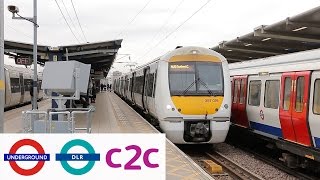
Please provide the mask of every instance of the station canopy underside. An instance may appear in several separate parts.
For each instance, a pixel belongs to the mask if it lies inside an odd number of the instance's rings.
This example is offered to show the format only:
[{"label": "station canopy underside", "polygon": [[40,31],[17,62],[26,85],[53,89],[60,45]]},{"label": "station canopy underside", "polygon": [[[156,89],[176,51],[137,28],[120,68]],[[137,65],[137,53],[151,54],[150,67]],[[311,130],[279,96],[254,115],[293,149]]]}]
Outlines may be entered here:
[{"label": "station canopy underside", "polygon": [[[53,47],[49,46],[38,45],[38,64],[43,65],[47,61],[53,61],[57,60],[62,61],[66,61],[68,56],[68,60],[75,60],[87,64],[91,64],[91,68],[93,69],[93,75],[95,74],[101,78],[101,76],[105,77],[115,59],[118,52],[119,48],[121,48],[122,39],[117,40],[90,43],[74,45]],[[30,56],[32,59],[33,51],[33,44],[30,44],[12,41],[4,41],[5,54],[13,57],[26,56]]]},{"label": "station canopy underside", "polygon": [[222,41],[217,47],[209,48],[220,53],[227,58],[228,62],[231,63],[244,61],[278,55],[320,48],[320,7],[318,7],[295,16],[286,18],[286,19],[271,25],[262,25],[254,29],[254,31],[248,34],[241,36],[229,41]]}]

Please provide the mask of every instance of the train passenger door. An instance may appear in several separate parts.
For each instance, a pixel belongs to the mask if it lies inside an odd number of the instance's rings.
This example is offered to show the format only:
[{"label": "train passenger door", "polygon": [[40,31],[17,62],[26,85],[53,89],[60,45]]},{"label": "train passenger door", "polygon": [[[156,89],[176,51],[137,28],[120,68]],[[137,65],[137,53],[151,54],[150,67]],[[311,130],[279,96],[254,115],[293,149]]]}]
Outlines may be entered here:
[{"label": "train passenger door", "polygon": [[232,110],[232,122],[238,125],[248,128],[249,126],[248,118],[247,116],[246,109],[247,89],[247,85],[248,77],[246,76],[235,76],[233,80],[233,91]]},{"label": "train passenger door", "polygon": [[144,72],[144,83],[143,94],[142,98],[143,96],[143,102],[142,100],[144,109],[147,113],[148,109],[148,92],[147,94],[149,82],[150,69],[149,67],[145,69]]},{"label": "train passenger door", "polygon": [[24,97],[25,91],[24,82],[23,75],[21,72],[19,75],[19,80],[20,88],[21,92],[20,90],[21,94],[20,99],[20,103],[23,103],[24,101]]},{"label": "train passenger door", "polygon": [[289,141],[292,141],[303,145],[310,146],[311,144],[311,139],[309,130],[308,125],[308,119],[307,119],[309,99],[310,79],[311,71],[305,71],[303,72],[297,72],[283,73],[282,77],[281,92],[281,103],[279,111],[280,117],[280,121],[283,134],[283,138]]}]

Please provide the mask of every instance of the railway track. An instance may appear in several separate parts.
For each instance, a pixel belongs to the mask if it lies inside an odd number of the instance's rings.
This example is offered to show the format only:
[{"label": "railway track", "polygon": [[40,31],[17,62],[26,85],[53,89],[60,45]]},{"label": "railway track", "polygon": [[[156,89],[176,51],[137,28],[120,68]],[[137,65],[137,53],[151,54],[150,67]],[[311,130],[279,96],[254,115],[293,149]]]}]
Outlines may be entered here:
[{"label": "railway track", "polygon": [[224,171],[229,174],[229,176],[233,178],[234,179],[253,180],[263,180],[263,178],[255,174],[249,170],[241,166],[224,155],[220,153],[215,151],[210,151],[212,152],[205,152],[206,155],[212,160],[218,164],[222,166]]},{"label": "railway track", "polygon": [[[217,152],[211,148],[207,148],[210,150],[198,150],[201,149],[206,149],[206,147],[200,148],[196,150],[192,147],[187,147],[181,146],[183,147],[178,147],[188,155],[197,163],[209,174],[214,178],[217,179],[230,179],[251,180],[262,180],[263,178],[238,164],[219,152]],[[205,161],[211,161],[218,165],[222,166],[222,172],[210,172],[210,170],[206,166]]]}]

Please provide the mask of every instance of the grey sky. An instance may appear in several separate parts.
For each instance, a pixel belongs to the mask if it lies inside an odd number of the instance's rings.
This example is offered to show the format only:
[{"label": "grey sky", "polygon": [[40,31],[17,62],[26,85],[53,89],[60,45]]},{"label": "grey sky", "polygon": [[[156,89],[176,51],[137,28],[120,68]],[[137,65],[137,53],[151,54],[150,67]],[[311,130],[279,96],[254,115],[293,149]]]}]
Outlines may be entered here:
[{"label": "grey sky", "polygon": [[[165,40],[161,41],[167,35],[175,29],[186,19],[205,3],[208,0],[151,0],[149,4],[131,24],[129,23],[134,17],[145,5],[150,0],[73,0],[76,9],[85,34],[89,42],[112,40],[118,38],[124,38],[119,54],[131,54],[131,60],[136,62],[140,65],[145,63],[173,49],[178,45],[187,46],[191,45],[207,47],[212,47],[224,40],[230,40],[236,37],[251,32],[256,27],[263,24],[268,25],[316,7],[320,5],[319,0],[305,0],[303,1],[295,0],[213,0],[178,30]],[[53,46],[74,44],[78,43],[70,31],[63,18],[56,4],[55,0],[38,0],[38,23],[40,26],[38,33],[39,44],[49,45]],[[31,23],[24,21],[12,20],[9,12],[5,10],[5,39],[31,43],[33,42],[33,31]],[[76,19],[70,0],[63,0],[75,26],[74,28],[71,21],[68,16],[61,0],[57,0],[70,25],[81,43],[85,43]],[[19,6],[20,14],[24,16],[32,16],[33,10],[32,8],[33,0],[5,0],[5,6],[12,4]],[[115,64],[113,70],[127,71],[129,69],[123,64]],[[174,15],[168,20],[173,11],[181,2],[181,4]],[[5,64],[14,64],[13,60],[6,59]],[[150,49],[160,42],[161,42],[156,48]],[[126,57],[119,61],[128,61]]]}]

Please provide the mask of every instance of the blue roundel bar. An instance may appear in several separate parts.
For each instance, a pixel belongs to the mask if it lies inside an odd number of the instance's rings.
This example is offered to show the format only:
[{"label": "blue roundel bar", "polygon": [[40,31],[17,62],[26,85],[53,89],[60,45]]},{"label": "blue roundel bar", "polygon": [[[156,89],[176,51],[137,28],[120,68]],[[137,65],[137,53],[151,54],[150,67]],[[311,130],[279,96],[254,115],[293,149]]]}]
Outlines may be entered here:
[{"label": "blue roundel bar", "polygon": [[77,153],[73,154],[69,153],[71,154],[56,154],[56,161],[99,161],[100,159],[100,154],[81,154]]}]

